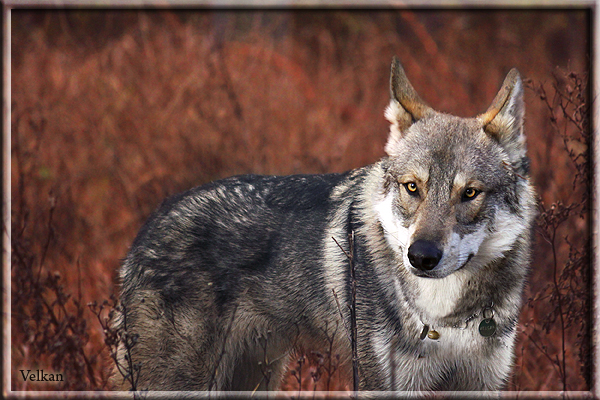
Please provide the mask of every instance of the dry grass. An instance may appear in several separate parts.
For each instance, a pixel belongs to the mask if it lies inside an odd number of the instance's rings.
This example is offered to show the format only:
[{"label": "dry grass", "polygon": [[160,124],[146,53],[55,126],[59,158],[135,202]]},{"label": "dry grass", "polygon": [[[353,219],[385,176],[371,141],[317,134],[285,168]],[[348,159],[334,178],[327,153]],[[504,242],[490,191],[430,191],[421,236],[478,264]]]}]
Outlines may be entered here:
[{"label": "dry grass", "polygon": [[[11,187],[12,191],[12,390],[73,389],[108,389],[106,372],[111,362],[96,315],[83,305],[94,300],[100,303],[116,291],[116,271],[141,224],[165,196],[218,178],[241,173],[287,174],[343,171],[373,162],[382,156],[388,128],[382,114],[388,99],[389,63],[394,54],[398,55],[417,90],[436,109],[469,117],[486,110],[507,71],[515,65],[536,89],[526,92],[528,140],[534,180],[546,211],[559,200],[568,207],[588,195],[584,179],[572,186],[577,171],[562,138],[588,132],[571,122],[552,99],[555,66],[584,75],[588,72],[587,21],[586,11],[303,11],[12,11]],[[557,226],[553,242],[544,241],[540,228],[527,298],[533,299],[523,311],[514,376],[508,388],[518,390],[589,390],[589,360],[588,313],[589,219],[582,204]],[[298,391],[298,377],[304,390],[349,388],[349,382],[319,378],[327,359],[327,349],[317,349],[287,378],[286,389]],[[70,377],[61,385],[23,382],[18,370],[41,368],[65,372]],[[567,77],[559,77],[557,87],[571,95],[577,86]],[[569,139],[566,146],[577,154],[587,152],[586,145]],[[539,83],[545,83],[549,104],[540,98]]]}]

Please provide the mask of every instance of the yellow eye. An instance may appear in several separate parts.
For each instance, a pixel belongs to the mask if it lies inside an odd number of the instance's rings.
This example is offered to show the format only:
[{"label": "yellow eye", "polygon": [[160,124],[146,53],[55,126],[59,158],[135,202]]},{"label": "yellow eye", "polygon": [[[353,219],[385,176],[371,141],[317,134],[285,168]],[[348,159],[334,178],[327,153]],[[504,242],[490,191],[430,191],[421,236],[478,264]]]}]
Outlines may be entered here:
[{"label": "yellow eye", "polygon": [[417,184],[414,182],[409,182],[405,184],[406,189],[409,193],[410,194],[416,194],[418,190]]},{"label": "yellow eye", "polygon": [[464,191],[463,196],[463,200],[471,200],[477,197],[477,196],[480,192],[479,190],[472,188],[468,188]]}]

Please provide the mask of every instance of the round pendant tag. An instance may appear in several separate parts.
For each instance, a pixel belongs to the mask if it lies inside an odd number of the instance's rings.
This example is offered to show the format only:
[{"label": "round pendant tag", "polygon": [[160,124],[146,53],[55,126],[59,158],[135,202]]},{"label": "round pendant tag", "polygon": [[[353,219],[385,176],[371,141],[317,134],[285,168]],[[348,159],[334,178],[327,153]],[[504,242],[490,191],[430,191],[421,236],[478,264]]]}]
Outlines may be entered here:
[{"label": "round pendant tag", "polygon": [[434,340],[438,340],[440,336],[440,335],[437,331],[433,330],[430,330],[427,335],[428,338]]},{"label": "round pendant tag", "polygon": [[479,326],[479,333],[484,337],[489,337],[495,334],[496,330],[496,322],[491,318],[487,318],[482,320]]}]

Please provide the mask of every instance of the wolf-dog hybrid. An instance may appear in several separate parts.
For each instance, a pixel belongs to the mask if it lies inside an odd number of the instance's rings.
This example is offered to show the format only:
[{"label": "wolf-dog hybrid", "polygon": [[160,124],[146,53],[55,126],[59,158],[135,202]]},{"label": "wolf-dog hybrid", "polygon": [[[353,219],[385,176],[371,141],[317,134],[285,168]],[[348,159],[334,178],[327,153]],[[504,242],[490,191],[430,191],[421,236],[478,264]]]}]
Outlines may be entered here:
[{"label": "wolf-dog hybrid", "polygon": [[[534,191],[530,183],[523,124],[523,84],[516,69],[510,71],[488,110],[475,118],[461,118],[432,110],[414,91],[396,57],[391,68],[391,100],[384,115],[392,124],[383,159],[372,165],[339,174],[276,176],[244,175],[213,182],[167,199],[143,226],[122,265],[121,313],[113,322],[138,340],[119,349],[120,365],[136,364],[137,390],[271,390],[279,388],[286,369],[299,350],[326,352],[332,339],[334,360],[343,374],[352,378],[356,359],[360,390],[476,391],[501,390],[510,374],[516,328],[530,256],[532,222],[535,212]],[[351,340],[357,345],[354,359]]]}]

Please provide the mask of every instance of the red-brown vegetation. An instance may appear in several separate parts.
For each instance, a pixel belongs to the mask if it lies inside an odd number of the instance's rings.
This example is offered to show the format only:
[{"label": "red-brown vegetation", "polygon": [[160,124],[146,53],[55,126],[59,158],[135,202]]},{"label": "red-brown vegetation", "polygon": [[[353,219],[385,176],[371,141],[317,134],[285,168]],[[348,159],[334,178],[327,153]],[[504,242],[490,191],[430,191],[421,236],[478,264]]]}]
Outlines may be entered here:
[{"label": "red-brown vegetation", "polygon": [[[11,189],[12,305],[11,390],[110,390],[106,374],[112,363],[102,326],[87,303],[101,303],[118,291],[117,270],[141,224],[166,196],[215,179],[242,173],[280,174],[338,172],[371,163],[382,157],[389,126],[382,115],[388,100],[389,65],[393,55],[398,55],[416,89],[435,109],[463,116],[474,116],[487,108],[507,71],[515,65],[528,82],[526,123],[533,178],[541,199],[533,265],[520,324],[514,372],[508,390],[590,390],[590,328],[589,129],[587,75],[589,71],[589,21],[587,11],[337,10],[240,11],[178,10],[152,11],[13,11],[11,17]],[[335,350],[315,349],[291,366],[285,385],[287,390],[346,389],[353,386],[334,375]],[[63,371],[66,380],[61,383],[23,382],[19,369]]]}]

